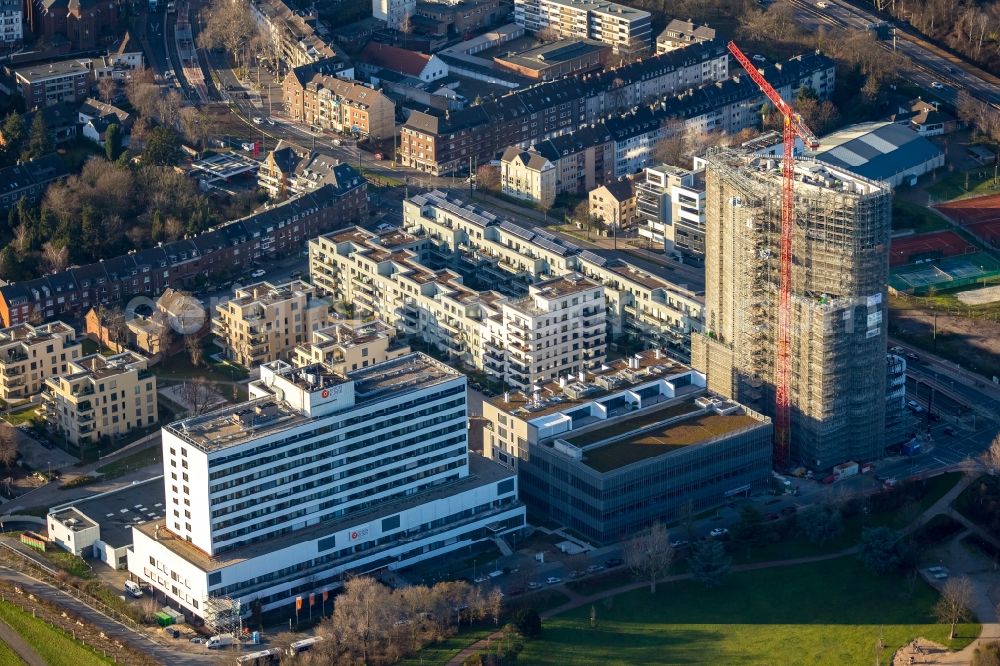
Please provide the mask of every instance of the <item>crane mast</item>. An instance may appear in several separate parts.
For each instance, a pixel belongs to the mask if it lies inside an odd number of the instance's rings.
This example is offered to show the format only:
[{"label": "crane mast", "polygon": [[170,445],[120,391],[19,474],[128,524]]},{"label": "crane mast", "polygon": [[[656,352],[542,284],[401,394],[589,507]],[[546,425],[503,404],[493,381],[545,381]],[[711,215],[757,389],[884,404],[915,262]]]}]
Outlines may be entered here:
[{"label": "crane mast", "polygon": [[810,148],[818,147],[818,140],[794,110],[767,81],[762,74],[734,42],[730,41],[727,46],[730,52],[783,117],[782,209],[779,253],[780,271],[776,357],[774,377],[775,387],[775,435],[774,466],[782,470],[789,462],[790,434],[790,354],[791,308],[790,299],[792,275],[792,233],[795,211],[794,184],[794,147],[797,136]]}]

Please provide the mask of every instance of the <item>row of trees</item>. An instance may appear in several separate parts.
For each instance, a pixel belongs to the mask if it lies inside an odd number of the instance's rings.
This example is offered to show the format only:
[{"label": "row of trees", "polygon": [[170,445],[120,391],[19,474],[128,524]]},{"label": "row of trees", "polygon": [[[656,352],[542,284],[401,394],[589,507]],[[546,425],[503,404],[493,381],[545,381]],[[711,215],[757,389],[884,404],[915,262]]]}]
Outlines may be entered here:
[{"label": "row of trees", "polygon": [[362,663],[371,665],[390,664],[428,644],[454,635],[462,624],[487,621],[498,627],[503,611],[502,595],[496,589],[486,592],[465,582],[441,582],[432,586],[408,586],[393,590],[369,577],[358,577],[347,581],[341,594],[336,597],[332,616],[320,624],[317,634],[327,637],[311,654],[303,655],[302,664]]},{"label": "row of trees", "polygon": [[1000,22],[1000,1],[982,2],[975,0],[869,0],[875,8],[909,24],[926,35],[943,43],[969,58],[988,70],[995,69],[1000,63],[1000,32],[996,29]]}]

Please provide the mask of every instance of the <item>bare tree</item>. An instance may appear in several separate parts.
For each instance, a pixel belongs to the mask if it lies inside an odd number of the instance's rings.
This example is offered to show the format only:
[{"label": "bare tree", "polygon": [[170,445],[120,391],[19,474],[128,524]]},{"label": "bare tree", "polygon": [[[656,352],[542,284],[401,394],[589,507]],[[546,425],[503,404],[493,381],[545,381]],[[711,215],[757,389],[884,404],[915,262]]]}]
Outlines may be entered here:
[{"label": "bare tree", "polygon": [[967,577],[951,578],[942,586],[941,597],[934,608],[935,617],[943,624],[948,624],[950,628],[949,639],[954,639],[957,624],[968,620],[972,617],[971,608],[974,592],[971,581]]},{"label": "bare tree", "polygon": [[126,97],[143,118],[154,118],[157,114],[161,93],[158,85],[151,70],[147,68],[134,71],[126,86]]},{"label": "bare tree", "polygon": [[198,38],[198,45],[202,48],[222,48],[234,56],[237,64],[245,68],[247,64],[246,51],[258,33],[256,24],[249,10],[248,3],[225,0],[213,0],[210,6],[201,13],[205,21],[204,27]]},{"label": "bare tree", "polygon": [[476,171],[476,183],[478,188],[497,192],[500,188],[500,171],[499,167],[487,164],[478,167]]},{"label": "bare tree", "polygon": [[490,592],[487,598],[488,611],[493,620],[495,625],[499,625],[500,620],[503,608],[503,595],[499,589],[500,588],[493,588]]},{"label": "bare tree", "polygon": [[543,43],[556,41],[561,39],[561,33],[557,28],[550,26],[538,30],[535,34],[536,40]]},{"label": "bare tree", "polygon": [[68,266],[69,260],[69,251],[67,246],[57,247],[51,242],[46,242],[42,248],[42,260],[47,272],[52,273],[57,273],[62,271]]},{"label": "bare tree", "polygon": [[217,395],[204,377],[196,377],[190,381],[185,382],[182,386],[181,391],[181,396],[188,405],[193,414],[198,415],[206,413],[214,403]]},{"label": "bare tree", "polygon": [[670,541],[669,535],[665,527],[657,521],[651,527],[649,531],[632,539],[625,544],[624,551],[625,562],[634,573],[649,580],[651,594],[655,593],[657,580],[666,574],[672,564],[675,553]]},{"label": "bare tree", "polygon": [[18,450],[17,438],[18,436],[14,428],[5,423],[0,425],[0,461],[7,469],[11,466],[17,458]]},{"label": "bare tree", "polygon": [[196,367],[200,367],[203,362],[204,351],[201,345],[200,339],[194,335],[190,335],[185,337],[184,343],[192,364]]},{"label": "bare tree", "polygon": [[98,86],[99,95],[101,100],[110,104],[116,99],[118,92],[118,82],[112,77],[108,76],[100,79]]},{"label": "bare tree", "polygon": [[981,456],[981,460],[989,475],[997,475],[1000,471],[1000,434],[995,436],[987,450]]},{"label": "bare tree", "polygon": [[384,636],[390,625],[387,612],[390,605],[389,592],[386,588],[370,577],[359,577],[348,581],[345,585],[344,592],[336,600],[334,613],[330,623],[334,636],[349,652],[359,657],[364,664],[370,663],[370,655],[373,649],[373,644]]}]

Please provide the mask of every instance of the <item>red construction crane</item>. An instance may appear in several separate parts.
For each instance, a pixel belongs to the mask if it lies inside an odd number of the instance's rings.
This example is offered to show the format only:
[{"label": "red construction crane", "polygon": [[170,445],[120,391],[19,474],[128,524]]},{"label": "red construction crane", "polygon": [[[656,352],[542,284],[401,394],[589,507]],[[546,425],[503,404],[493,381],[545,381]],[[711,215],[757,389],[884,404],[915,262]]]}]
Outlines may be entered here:
[{"label": "red construction crane", "polygon": [[731,40],[727,48],[783,117],[783,158],[782,211],[780,245],[780,276],[777,349],[775,372],[776,402],[774,466],[780,470],[788,464],[790,432],[790,400],[789,393],[790,361],[790,301],[792,258],[792,230],[794,223],[794,150],[796,137],[800,138],[807,147],[815,149],[819,141],[792,108],[767,81],[752,62]]}]

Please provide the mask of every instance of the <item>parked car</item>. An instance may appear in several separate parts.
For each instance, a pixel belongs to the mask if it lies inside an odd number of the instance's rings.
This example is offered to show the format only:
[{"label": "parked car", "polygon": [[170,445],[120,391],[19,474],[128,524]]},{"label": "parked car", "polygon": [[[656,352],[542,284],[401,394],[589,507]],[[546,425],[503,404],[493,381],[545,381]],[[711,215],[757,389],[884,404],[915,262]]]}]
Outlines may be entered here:
[{"label": "parked car", "polygon": [[262,269],[257,269],[251,272],[251,277],[256,278],[260,278],[265,276],[266,275],[266,271]]},{"label": "parked car", "polygon": [[258,116],[256,116],[252,118],[252,122],[255,124],[260,125],[264,122],[262,117]]},{"label": "parked car", "polygon": [[729,530],[727,528],[719,527],[717,528],[713,528],[709,533],[712,538],[719,538],[724,536],[728,534]]},{"label": "parked car", "polygon": [[822,0],[816,3],[817,8],[824,9],[828,8],[829,7],[829,3]]},{"label": "parked car", "polygon": [[267,123],[271,126],[275,126],[276,122],[273,118],[269,117],[266,120]]},{"label": "parked car", "polygon": [[758,54],[754,54],[751,59],[756,62],[762,62],[760,63],[766,62],[766,58],[762,55]]},{"label": "parked car", "polygon": [[684,547],[690,543],[686,540],[680,539],[675,539],[670,542],[672,547],[676,549]]},{"label": "parked car", "polygon": [[598,564],[592,564],[587,567],[586,572],[591,574],[597,572],[602,571],[606,568],[602,565]]},{"label": "parked car", "polygon": [[542,584],[534,581],[530,581],[527,586],[529,590],[537,590],[543,587]]},{"label": "parked car", "polygon": [[561,578],[560,578],[552,576],[546,578],[546,583],[549,585],[554,585],[558,584],[562,582]]},{"label": "parked car", "polygon": [[919,360],[919,356],[914,353],[910,352],[905,354],[906,358],[910,360],[916,361]]},{"label": "parked car", "polygon": [[931,83],[931,87],[939,90],[944,89],[945,86],[942,83],[935,81]]}]

